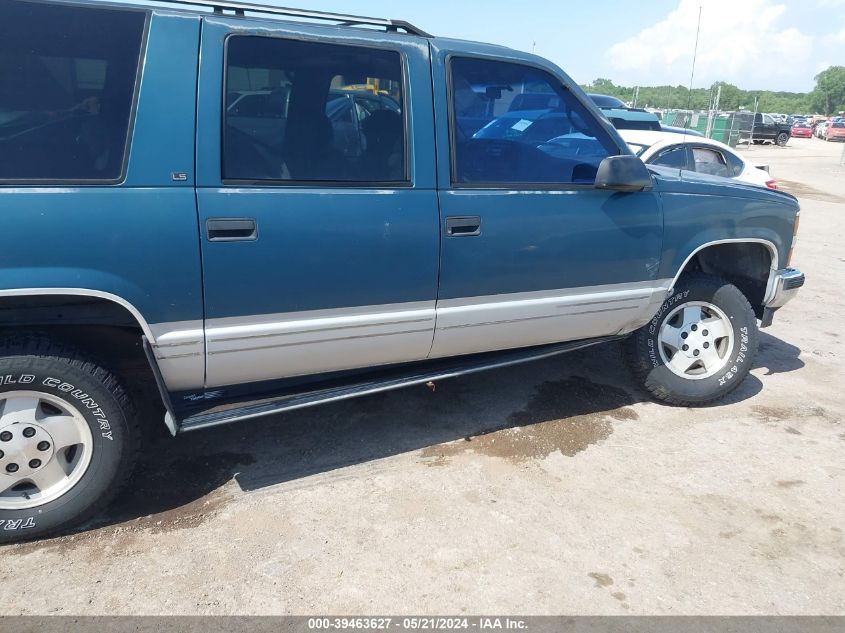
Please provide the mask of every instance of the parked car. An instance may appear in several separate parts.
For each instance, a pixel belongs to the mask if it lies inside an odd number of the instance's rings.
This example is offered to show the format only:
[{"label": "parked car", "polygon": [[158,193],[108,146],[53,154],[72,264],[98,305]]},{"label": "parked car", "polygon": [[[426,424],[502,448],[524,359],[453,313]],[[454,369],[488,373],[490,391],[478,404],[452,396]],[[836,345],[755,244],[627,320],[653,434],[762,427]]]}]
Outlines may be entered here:
[{"label": "parked car", "polygon": [[773,189],[778,189],[776,182],[767,171],[747,162],[726,144],[703,137],[681,137],[676,134],[660,132],[624,130],[619,133],[633,151],[648,165],[657,165],[723,177]]},{"label": "parked car", "polygon": [[770,142],[784,147],[787,144],[791,134],[791,123],[779,123],[770,116],[766,114],[758,113],[754,114],[750,113],[742,113],[740,119],[749,118],[744,134],[740,135],[742,139],[751,141],[756,144],[760,144]]},{"label": "parked car", "polygon": [[[271,414],[537,359],[602,343],[621,342],[636,381],[661,401],[684,406],[701,405],[727,395],[743,381],[754,362],[759,332],[797,292],[805,277],[790,265],[800,209],[794,197],[725,178],[642,163],[583,91],[557,66],[539,57],[496,46],[431,36],[406,22],[255,6],[244,17],[242,4],[215,0],[207,6],[5,1],[0,4],[0,254],[0,542],[32,539],[80,525],[105,508],[132,471],[144,433],[162,422],[173,435],[250,419],[259,432],[260,419]],[[362,151],[343,151],[345,117],[331,117],[339,92],[382,94],[377,109],[361,120]],[[269,111],[283,122],[257,126],[241,120],[237,103],[256,91],[287,105]]]},{"label": "parked car", "polygon": [[829,122],[826,120],[819,120],[814,124],[813,129],[813,135],[817,138],[824,138],[824,132]]},{"label": "parked car", "polygon": [[619,99],[608,95],[588,94],[590,98],[608,119],[617,130],[626,129],[649,130],[661,131],[661,122],[657,115],[644,109],[630,108]]},{"label": "parked car", "polygon": [[665,125],[661,123],[660,131],[699,137],[704,137],[704,134],[696,130],[688,128],[684,128],[675,126],[671,126]]},{"label": "parked car", "polygon": [[791,131],[791,137],[796,138],[812,138],[812,129],[809,124],[803,122],[793,124]]},{"label": "parked car", "polygon": [[823,132],[823,138],[827,141],[845,141],[845,121],[841,120],[836,121],[831,121],[825,128]]}]

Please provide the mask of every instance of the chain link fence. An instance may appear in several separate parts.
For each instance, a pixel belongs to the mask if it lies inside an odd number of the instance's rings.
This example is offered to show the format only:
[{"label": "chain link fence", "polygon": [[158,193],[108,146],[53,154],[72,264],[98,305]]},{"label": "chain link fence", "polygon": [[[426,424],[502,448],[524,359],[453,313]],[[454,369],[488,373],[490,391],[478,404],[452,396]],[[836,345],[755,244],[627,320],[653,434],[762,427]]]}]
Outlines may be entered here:
[{"label": "chain link fence", "polygon": [[685,111],[664,112],[662,122],[667,125],[695,130],[707,137],[724,143],[734,148],[742,141],[751,140],[755,116],[756,113],[745,111],[729,113],[720,113],[713,111],[701,111],[697,112]]}]

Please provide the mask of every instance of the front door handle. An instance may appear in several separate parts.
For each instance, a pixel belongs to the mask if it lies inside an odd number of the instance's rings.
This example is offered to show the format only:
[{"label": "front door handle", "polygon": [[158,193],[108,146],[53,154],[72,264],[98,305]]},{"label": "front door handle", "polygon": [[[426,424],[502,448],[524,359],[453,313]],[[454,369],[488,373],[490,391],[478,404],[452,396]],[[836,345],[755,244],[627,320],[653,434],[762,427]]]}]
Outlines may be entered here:
[{"label": "front door handle", "polygon": [[481,234],[481,220],[480,216],[454,216],[446,218],[446,233],[448,237],[477,236]]},{"label": "front door handle", "polygon": [[208,240],[214,242],[249,241],[253,241],[257,239],[257,225],[255,220],[251,218],[209,218],[206,223]]}]

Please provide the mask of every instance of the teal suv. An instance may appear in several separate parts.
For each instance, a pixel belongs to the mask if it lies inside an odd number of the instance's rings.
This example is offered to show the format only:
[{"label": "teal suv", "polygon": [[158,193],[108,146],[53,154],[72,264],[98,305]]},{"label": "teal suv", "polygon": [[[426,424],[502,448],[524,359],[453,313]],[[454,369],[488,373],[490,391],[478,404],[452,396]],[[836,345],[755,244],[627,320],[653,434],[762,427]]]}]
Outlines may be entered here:
[{"label": "teal suv", "polygon": [[131,472],[144,432],[162,424],[174,435],[239,421],[260,424],[270,414],[546,357],[591,345],[620,341],[637,382],[658,400],[687,407],[712,402],[738,387],[754,363],[759,328],[796,294],[805,277],[790,266],[800,210],[793,196],[671,167],[648,167],[633,155],[606,117],[561,69],[540,57],[493,45],[439,38],[403,21],[208,0],[141,5],[100,2],[3,0],[0,4],[0,469],[0,542],[31,539],[83,525],[106,507]]}]

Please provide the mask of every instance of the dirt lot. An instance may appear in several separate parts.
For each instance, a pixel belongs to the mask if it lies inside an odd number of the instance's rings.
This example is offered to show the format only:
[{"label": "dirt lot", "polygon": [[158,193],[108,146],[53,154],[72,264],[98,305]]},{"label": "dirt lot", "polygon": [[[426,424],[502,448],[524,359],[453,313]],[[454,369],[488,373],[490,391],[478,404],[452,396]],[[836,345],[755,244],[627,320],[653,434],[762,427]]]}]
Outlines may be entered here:
[{"label": "dirt lot", "polygon": [[786,148],[756,147],[746,150],[800,197],[803,209],[797,264],[809,275],[801,298],[780,312],[764,335],[754,373],[726,404],[699,410],[676,409],[649,402],[626,377],[615,346],[596,348],[558,359],[439,384],[436,390],[412,389],[157,443],[148,449],[144,468],[105,521],[76,536],[0,549],[0,611],[4,614],[301,614],[312,613],[717,614],[845,614],[845,246],[845,168],[837,166],[843,146],[796,138]]}]

